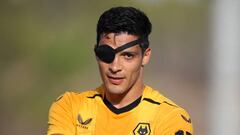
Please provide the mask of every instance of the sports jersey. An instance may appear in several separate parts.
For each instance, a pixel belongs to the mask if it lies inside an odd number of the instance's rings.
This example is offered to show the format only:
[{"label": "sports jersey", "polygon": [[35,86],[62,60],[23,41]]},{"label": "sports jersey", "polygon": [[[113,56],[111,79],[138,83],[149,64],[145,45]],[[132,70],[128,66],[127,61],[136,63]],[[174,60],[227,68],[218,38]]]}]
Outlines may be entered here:
[{"label": "sports jersey", "polygon": [[104,96],[104,90],[103,85],[95,89],[79,93],[71,92],[67,92],[58,98],[52,105],[49,112],[49,118],[48,135],[193,135],[193,129],[191,120],[188,114],[185,110],[174,103],[162,95],[157,91],[148,86],[145,86],[142,96],[130,104],[125,107],[118,109],[113,106]]}]

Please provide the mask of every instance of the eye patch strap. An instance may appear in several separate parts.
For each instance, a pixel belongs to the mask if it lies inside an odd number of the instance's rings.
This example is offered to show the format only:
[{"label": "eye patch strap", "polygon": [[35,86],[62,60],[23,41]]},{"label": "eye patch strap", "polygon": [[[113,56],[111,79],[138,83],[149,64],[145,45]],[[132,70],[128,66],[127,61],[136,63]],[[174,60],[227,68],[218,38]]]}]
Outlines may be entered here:
[{"label": "eye patch strap", "polygon": [[132,41],[121,46],[115,49],[114,49],[110,46],[105,44],[101,45],[96,45],[94,49],[96,56],[102,61],[107,63],[111,63],[114,59],[116,54],[117,53],[123,50],[139,44],[141,47],[141,41],[142,43],[143,39],[138,39],[133,41]]},{"label": "eye patch strap", "polygon": [[115,49],[114,48],[114,52],[115,54],[125,49],[129,48],[138,44],[142,42],[142,39],[139,39],[132,41],[121,46]]}]

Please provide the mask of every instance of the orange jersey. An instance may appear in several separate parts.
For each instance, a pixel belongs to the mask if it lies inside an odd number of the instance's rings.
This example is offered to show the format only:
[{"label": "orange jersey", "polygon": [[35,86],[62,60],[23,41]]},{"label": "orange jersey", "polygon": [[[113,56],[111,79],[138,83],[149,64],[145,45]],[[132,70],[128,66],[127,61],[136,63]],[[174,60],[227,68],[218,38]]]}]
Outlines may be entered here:
[{"label": "orange jersey", "polygon": [[142,96],[127,106],[119,109],[115,108],[111,103],[104,98],[104,90],[102,86],[94,90],[90,90],[82,93],[67,92],[56,101],[52,105],[49,112],[49,123],[48,131],[47,135],[193,135],[193,129],[190,117],[186,111],[162,95],[157,91],[146,85],[142,95]]}]

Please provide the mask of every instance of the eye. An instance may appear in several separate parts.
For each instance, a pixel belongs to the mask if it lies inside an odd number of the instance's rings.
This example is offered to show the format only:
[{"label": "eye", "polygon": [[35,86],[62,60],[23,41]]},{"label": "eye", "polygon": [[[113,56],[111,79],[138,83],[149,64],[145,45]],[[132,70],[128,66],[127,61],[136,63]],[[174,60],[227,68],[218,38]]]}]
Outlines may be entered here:
[{"label": "eye", "polygon": [[129,60],[133,58],[134,58],[134,54],[127,52],[123,52],[122,55],[125,59]]}]

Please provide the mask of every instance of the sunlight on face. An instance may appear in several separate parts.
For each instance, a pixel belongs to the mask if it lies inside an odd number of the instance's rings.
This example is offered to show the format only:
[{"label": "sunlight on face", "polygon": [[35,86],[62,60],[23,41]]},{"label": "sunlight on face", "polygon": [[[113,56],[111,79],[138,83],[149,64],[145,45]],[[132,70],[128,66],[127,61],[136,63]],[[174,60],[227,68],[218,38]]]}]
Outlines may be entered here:
[{"label": "sunlight on face", "polygon": [[[98,59],[98,63],[100,72],[104,85],[106,89],[106,92],[113,94],[122,94],[129,91],[132,87],[140,85],[142,85],[142,65],[145,63],[143,58],[142,51],[139,45],[138,45],[131,47],[124,50],[116,54],[115,58],[113,62],[108,64],[108,63],[103,62]],[[103,35],[100,41],[100,44],[106,44],[112,47],[112,48],[116,48],[127,43],[135,40],[139,38],[138,37],[134,35],[130,35],[126,33],[115,34],[113,33],[108,33],[110,34]]]}]

